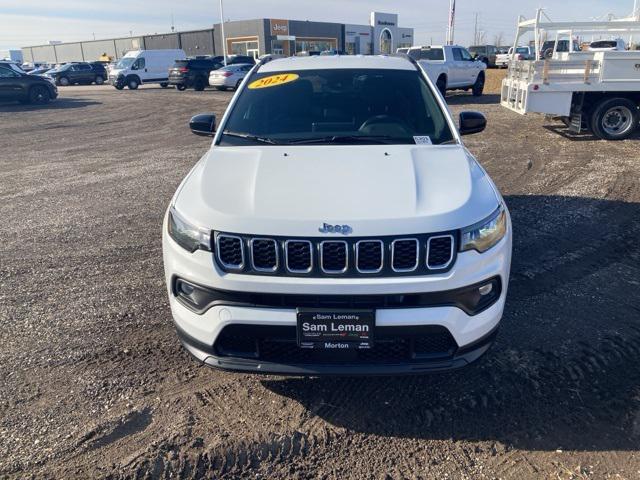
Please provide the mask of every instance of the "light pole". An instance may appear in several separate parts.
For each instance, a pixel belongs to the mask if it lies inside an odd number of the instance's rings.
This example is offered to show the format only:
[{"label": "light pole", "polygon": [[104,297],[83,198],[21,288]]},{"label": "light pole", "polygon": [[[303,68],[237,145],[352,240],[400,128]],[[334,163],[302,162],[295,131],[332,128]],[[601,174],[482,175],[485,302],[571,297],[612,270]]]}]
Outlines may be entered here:
[{"label": "light pole", "polygon": [[223,61],[225,68],[227,65],[227,49],[225,33],[224,28],[224,21],[223,4],[223,0],[220,0],[220,7],[221,27],[221,31],[223,47]]}]

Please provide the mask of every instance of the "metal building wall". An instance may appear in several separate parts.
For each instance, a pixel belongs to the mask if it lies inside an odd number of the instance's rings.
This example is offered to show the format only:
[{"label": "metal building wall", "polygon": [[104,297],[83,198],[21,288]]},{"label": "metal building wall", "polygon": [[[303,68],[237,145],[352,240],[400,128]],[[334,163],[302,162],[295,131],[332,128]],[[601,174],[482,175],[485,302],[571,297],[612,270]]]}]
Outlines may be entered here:
[{"label": "metal building wall", "polygon": [[213,29],[204,30],[180,33],[180,41],[181,47],[185,52],[187,56],[208,55],[214,55],[214,48]]},{"label": "metal building wall", "polygon": [[131,37],[129,38],[115,39],[116,51],[116,57],[120,58],[129,51],[134,50],[144,49],[144,45],[142,37]]},{"label": "metal building wall", "polygon": [[144,48],[148,50],[167,49],[180,49],[180,44],[179,37],[177,33],[171,33],[169,34],[149,35],[143,37],[144,43]]},{"label": "metal building wall", "polygon": [[116,48],[114,40],[101,40],[95,41],[82,42],[82,46],[84,57],[84,61],[90,62],[92,61],[96,61],[105,53],[111,57],[116,57]]},{"label": "metal building wall", "polygon": [[54,45],[58,63],[69,62],[79,62],[83,61],[83,55],[82,50],[81,43],[69,43]]},{"label": "metal building wall", "polygon": [[50,45],[45,45],[43,46],[36,46],[32,47],[33,61],[53,63],[57,63],[56,53],[54,47]]},{"label": "metal building wall", "polygon": [[[259,53],[262,54],[270,50],[270,45],[266,46],[265,29],[266,22],[261,19],[259,20],[249,20],[243,21],[225,22],[224,26],[226,39],[241,37],[257,36],[259,45]],[[214,25],[215,41],[215,55],[223,55],[223,45],[220,24]]]},{"label": "metal building wall", "polygon": [[333,38],[337,39],[337,46],[338,50],[344,50],[343,35],[343,24],[323,22],[289,20],[289,34],[293,36],[300,37]]},{"label": "metal building wall", "polygon": [[26,47],[21,49],[22,50],[23,60],[25,62],[33,62],[33,59],[31,47]]}]

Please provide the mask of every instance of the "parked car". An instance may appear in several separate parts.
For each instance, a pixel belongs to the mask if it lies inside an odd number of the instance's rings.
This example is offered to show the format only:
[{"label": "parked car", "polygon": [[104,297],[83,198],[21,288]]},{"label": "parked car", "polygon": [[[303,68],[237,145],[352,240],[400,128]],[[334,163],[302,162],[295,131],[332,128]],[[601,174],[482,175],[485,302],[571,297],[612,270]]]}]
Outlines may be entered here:
[{"label": "parked car", "polygon": [[574,40],[570,42],[567,38],[563,40],[559,40],[556,48],[556,40],[545,41],[542,46],[540,54],[541,58],[545,58],[547,59],[552,58],[555,49],[556,52],[576,52],[580,51],[580,46],[578,42]]},{"label": "parked car", "polygon": [[28,72],[26,72],[30,75],[44,75],[48,72],[52,70],[49,66],[32,70],[31,70]]},{"label": "parked car", "polygon": [[132,90],[137,89],[141,84],[156,83],[165,89],[169,84],[169,70],[174,64],[176,60],[184,60],[187,58],[185,52],[180,49],[168,49],[164,50],[136,50],[128,52],[120,59],[114,68],[110,69],[109,76],[110,83],[117,89],[121,90],[126,86]]},{"label": "parked car", "polygon": [[[527,46],[516,47],[516,52],[514,58],[519,61],[526,60],[531,60],[535,59],[535,48]],[[510,47],[507,52],[503,53],[499,53],[496,57],[496,66],[499,68],[506,68],[513,55],[513,47]]]},{"label": "parked car", "polygon": [[588,51],[626,51],[626,45],[624,39],[618,38],[619,39],[607,40],[600,40],[589,43]]},{"label": "parked car", "polygon": [[420,65],[426,72],[431,80],[444,96],[447,90],[471,90],[474,96],[481,96],[484,89],[486,64],[478,59],[474,59],[464,47],[456,45],[420,47],[418,50],[411,48],[408,55],[417,60]]},{"label": "parked car", "polygon": [[35,75],[29,75],[25,72],[20,72],[7,66],[0,62],[0,100],[5,101],[17,101],[24,103],[44,104],[58,97],[58,92],[54,83],[50,80],[41,76]]},{"label": "parked car", "polygon": [[77,63],[69,63],[48,72],[46,75],[53,79],[58,86],[67,86],[77,84],[89,84],[93,83],[100,85],[104,83],[106,79],[106,73],[104,69],[100,70],[96,70],[91,64],[85,62]]},{"label": "parked car", "polygon": [[231,65],[212,71],[209,76],[209,84],[219,90],[223,90],[231,88],[237,89],[247,74],[255,65],[250,64],[240,64],[236,65]]},{"label": "parked car", "polygon": [[497,47],[493,45],[477,45],[475,46],[470,46],[468,50],[472,57],[483,62],[490,68],[496,66],[496,58],[498,51]]},{"label": "parked car", "polygon": [[217,61],[211,58],[205,59],[195,59],[177,60],[169,72],[169,85],[173,85],[179,90],[184,90],[187,88],[193,88],[197,91],[203,91],[209,84],[209,75],[211,71],[219,69],[223,66],[221,59]]},{"label": "parked car", "polygon": [[512,228],[506,204],[488,175],[463,144],[461,136],[483,131],[487,119],[479,112],[461,112],[457,126],[440,94],[413,60],[383,55],[280,59],[260,65],[243,84],[219,126],[213,113],[194,116],[189,124],[195,134],[214,137],[212,146],[181,184],[168,207],[163,224],[163,257],[169,302],[179,338],[189,353],[205,365],[228,370],[293,375],[416,374],[467,366],[485,353],[495,338],[505,305],[511,260]]}]

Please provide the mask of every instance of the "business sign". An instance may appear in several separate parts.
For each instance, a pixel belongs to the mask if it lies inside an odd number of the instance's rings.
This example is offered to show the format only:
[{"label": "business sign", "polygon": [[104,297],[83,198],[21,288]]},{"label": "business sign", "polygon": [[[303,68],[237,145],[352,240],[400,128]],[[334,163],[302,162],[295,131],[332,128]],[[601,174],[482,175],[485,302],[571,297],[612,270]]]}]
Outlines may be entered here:
[{"label": "business sign", "polygon": [[285,35],[289,35],[289,21],[280,19],[270,19],[270,28],[272,36]]}]

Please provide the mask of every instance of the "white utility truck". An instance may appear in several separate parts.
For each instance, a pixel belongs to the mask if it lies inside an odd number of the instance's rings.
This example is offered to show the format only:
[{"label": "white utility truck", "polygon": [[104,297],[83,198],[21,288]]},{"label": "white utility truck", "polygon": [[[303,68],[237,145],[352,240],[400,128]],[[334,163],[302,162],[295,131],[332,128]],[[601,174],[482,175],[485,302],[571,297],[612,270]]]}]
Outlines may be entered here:
[{"label": "white utility truck", "polygon": [[412,47],[405,53],[418,62],[443,95],[449,90],[472,90],[474,96],[481,96],[484,88],[486,64],[473,58],[466,48],[456,45],[447,45],[445,46],[424,46]]},{"label": "white utility truck", "polygon": [[[640,51],[615,51],[553,52],[551,58],[540,59],[540,49],[536,47],[536,60],[526,61],[511,60],[507,77],[503,80],[501,92],[501,105],[520,114],[540,113],[559,118],[574,132],[590,131],[600,139],[621,140],[629,137],[636,131],[640,120],[639,112],[640,100]],[[537,47],[541,42],[542,32],[556,31],[557,38],[568,36],[571,40],[577,32],[586,35],[640,35],[640,22],[634,19],[608,22],[561,22],[541,21],[541,10],[535,20],[520,20],[516,37],[516,43],[524,33],[534,31]]]}]

